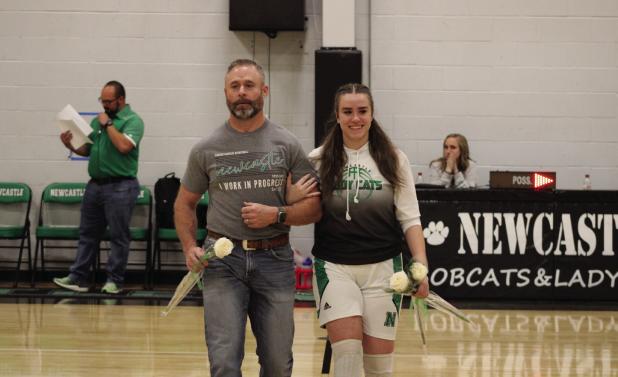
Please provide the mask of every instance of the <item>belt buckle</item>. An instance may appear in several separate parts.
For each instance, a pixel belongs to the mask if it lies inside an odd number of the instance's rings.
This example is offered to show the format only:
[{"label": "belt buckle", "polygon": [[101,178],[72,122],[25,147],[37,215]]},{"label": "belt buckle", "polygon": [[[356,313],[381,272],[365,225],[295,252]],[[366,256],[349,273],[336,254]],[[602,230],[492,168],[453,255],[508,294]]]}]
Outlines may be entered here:
[{"label": "belt buckle", "polygon": [[244,250],[248,251],[252,251],[257,250],[256,248],[252,248],[248,247],[248,240],[242,240],[242,246]]}]

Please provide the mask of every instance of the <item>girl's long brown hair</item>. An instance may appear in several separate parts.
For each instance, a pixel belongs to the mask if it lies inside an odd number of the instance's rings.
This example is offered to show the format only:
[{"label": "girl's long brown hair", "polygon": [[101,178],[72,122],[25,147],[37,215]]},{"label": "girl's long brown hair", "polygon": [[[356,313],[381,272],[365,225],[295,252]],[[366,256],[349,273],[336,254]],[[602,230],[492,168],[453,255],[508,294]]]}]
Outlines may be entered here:
[{"label": "girl's long brown hair", "polygon": [[[344,148],[342,131],[338,124],[336,115],[339,110],[341,95],[355,93],[364,94],[369,98],[371,114],[374,115],[374,104],[372,95],[368,87],[362,84],[350,83],[339,87],[335,95],[333,113],[326,125],[328,131],[322,144],[321,154],[318,158],[320,162],[319,172],[322,194],[329,197],[341,182],[344,168],[348,161]],[[368,137],[370,154],[375,161],[382,175],[396,188],[402,184],[402,180],[398,173],[398,159],[396,149],[377,121],[373,117]]]},{"label": "girl's long brown hair", "polygon": [[[452,133],[445,136],[443,143],[443,147],[445,144],[447,139],[452,138],[456,138],[460,151],[460,155],[457,162],[457,167],[459,171],[464,172],[468,169],[471,160],[470,155],[469,147],[467,139],[463,135],[456,133]],[[443,172],[446,168],[446,160],[443,156],[430,162],[430,166],[435,162],[440,162],[440,168]]]}]

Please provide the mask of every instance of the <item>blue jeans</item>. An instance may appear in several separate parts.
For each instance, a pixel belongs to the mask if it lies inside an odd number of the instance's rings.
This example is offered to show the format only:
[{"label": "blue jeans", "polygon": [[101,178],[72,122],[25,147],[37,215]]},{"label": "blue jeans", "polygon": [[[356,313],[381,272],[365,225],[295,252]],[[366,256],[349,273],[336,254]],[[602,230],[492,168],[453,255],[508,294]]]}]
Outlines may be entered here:
[{"label": "blue jeans", "polygon": [[127,263],[131,238],[129,226],[132,212],[138,197],[140,188],[137,179],[127,179],[116,182],[104,184],[99,184],[91,180],[87,185],[82,201],[78,248],[76,259],[70,269],[70,278],[75,281],[83,281],[87,279],[92,265],[99,250],[99,244],[105,233],[107,227],[109,227],[110,243],[110,254],[107,261],[107,280],[122,286]]},{"label": "blue jeans", "polygon": [[[235,246],[231,254],[222,259],[212,260],[206,268],[203,277],[204,287],[203,291],[204,307],[205,333],[211,377],[241,377],[241,366],[244,356],[245,329],[248,315],[253,333],[257,342],[257,353],[260,365],[260,377],[291,377],[293,359],[292,348],[294,329],[293,313],[295,293],[295,282],[293,254],[290,244],[276,249],[246,251],[241,247]],[[213,240],[208,237],[206,245],[212,244]]]}]

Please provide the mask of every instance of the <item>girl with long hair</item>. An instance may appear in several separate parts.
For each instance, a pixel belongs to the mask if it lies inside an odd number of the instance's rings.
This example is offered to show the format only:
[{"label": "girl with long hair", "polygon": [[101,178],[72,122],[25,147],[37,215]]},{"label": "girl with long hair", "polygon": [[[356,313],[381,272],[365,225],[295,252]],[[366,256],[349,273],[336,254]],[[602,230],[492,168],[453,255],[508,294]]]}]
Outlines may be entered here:
[{"label": "girl with long hair", "polygon": [[472,188],[476,187],[476,164],[470,157],[468,142],[466,138],[462,135],[457,133],[453,133],[446,136],[443,142],[443,156],[430,162],[430,174],[429,183],[443,186],[446,188]]},{"label": "girl with long hair", "polygon": [[[334,112],[329,131],[322,145],[310,153],[309,157],[319,174],[322,196],[323,216],[316,226],[315,244],[312,251],[315,257],[315,296],[320,325],[326,327],[333,351],[334,377],[360,377],[363,369],[367,377],[392,376],[394,343],[401,296],[385,291],[392,273],[403,270],[402,251],[410,248],[413,260],[427,265],[427,260],[418,204],[409,162],[404,153],[394,146],[374,117],[374,102],[368,86],[360,84],[345,84],[337,90],[334,101]],[[415,295],[426,298],[429,288],[426,278]]]}]

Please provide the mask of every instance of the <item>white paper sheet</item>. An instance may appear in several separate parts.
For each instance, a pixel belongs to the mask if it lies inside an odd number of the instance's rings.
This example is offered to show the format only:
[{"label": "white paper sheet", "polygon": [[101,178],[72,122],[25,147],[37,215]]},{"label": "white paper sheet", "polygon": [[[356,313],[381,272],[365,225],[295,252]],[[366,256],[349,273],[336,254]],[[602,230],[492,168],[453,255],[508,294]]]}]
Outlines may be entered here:
[{"label": "white paper sheet", "polygon": [[89,125],[77,112],[69,103],[68,105],[57,114],[57,123],[62,132],[71,131],[73,136],[71,140],[71,145],[76,149],[87,143],[93,144],[92,143],[88,136],[92,131],[92,129]]}]

